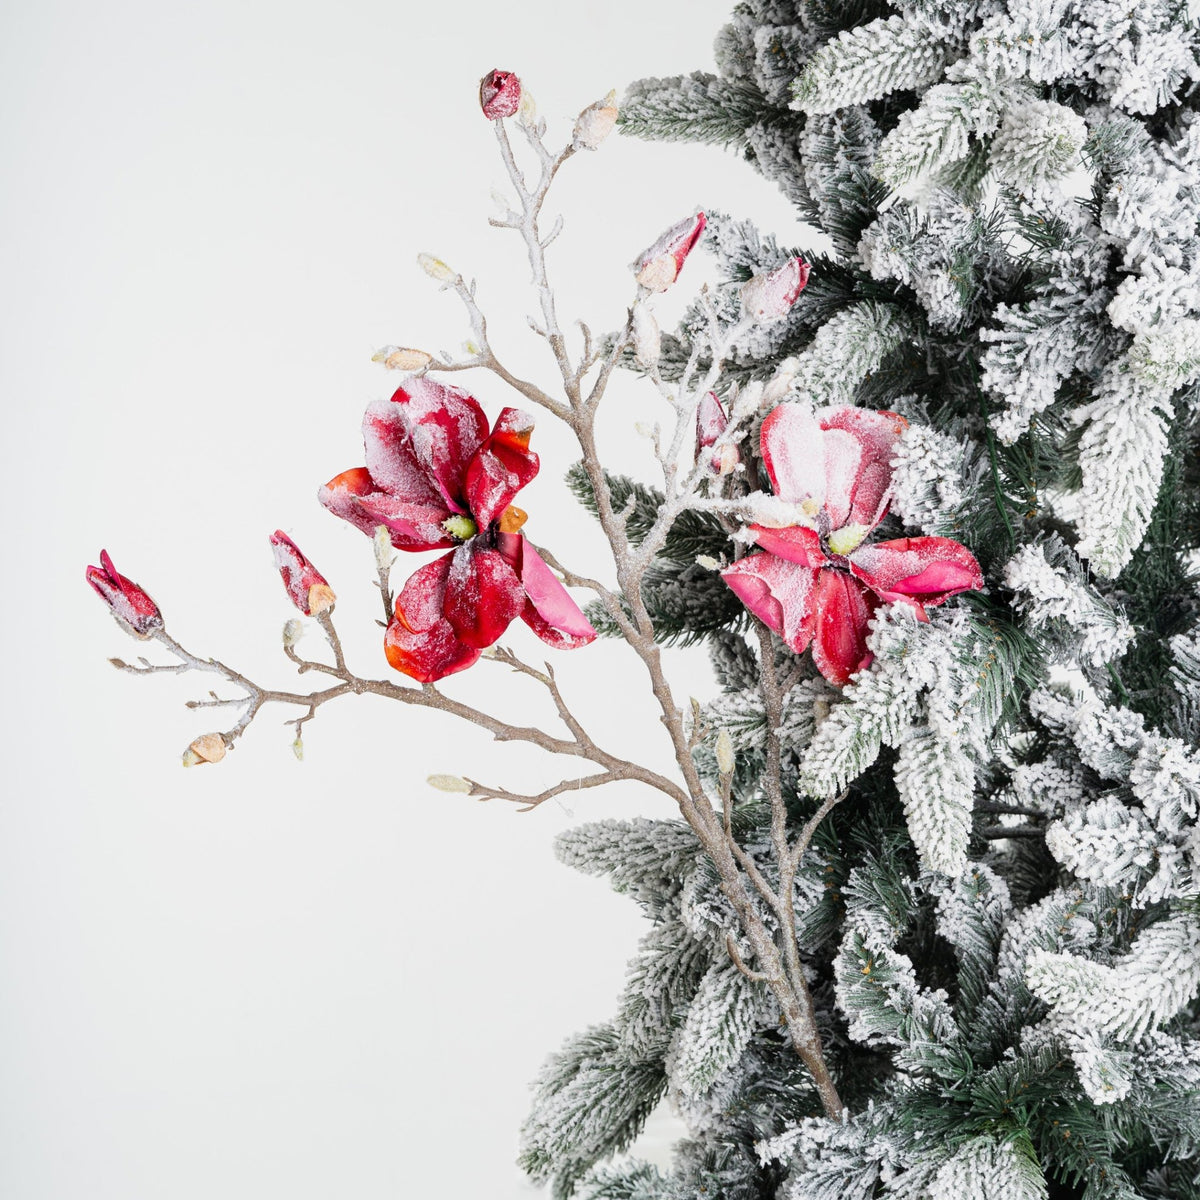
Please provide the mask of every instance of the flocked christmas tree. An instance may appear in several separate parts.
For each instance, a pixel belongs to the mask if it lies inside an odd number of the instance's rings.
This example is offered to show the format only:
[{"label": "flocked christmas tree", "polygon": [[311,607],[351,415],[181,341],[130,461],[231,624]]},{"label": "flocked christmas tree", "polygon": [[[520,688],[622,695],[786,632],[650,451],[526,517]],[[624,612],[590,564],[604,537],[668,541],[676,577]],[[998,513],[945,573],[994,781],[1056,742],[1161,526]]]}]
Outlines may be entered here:
[{"label": "flocked christmas tree", "polygon": [[[465,304],[474,338],[462,362],[389,346],[379,359],[410,376],[364,419],[367,464],[333,477],[321,501],[375,540],[391,665],[423,687],[356,675],[333,626],[333,590],[287,536],[272,541],[295,606],[321,623],[334,661],[303,659],[285,630],[287,657],[334,680],[311,694],[267,689],[168,637],[156,605],[105,558],[88,576],[130,633],[160,641],[175,661],[124,669],[214,672],[246,693],[237,723],[192,743],[190,762],[219,761],[266,702],[307,705],[297,733],[324,702],[361,692],[440,710],[600,768],[571,787],[635,778],[678,803],[679,820],[598,821],[562,835],[561,858],[627,892],[651,919],[610,1022],[577,1035],[545,1065],[525,1128],[523,1164],[534,1178],[592,1200],[869,1200],[1200,1197],[1200,608],[1193,571],[1199,546],[1200,128],[1194,105],[1200,13],[1188,5],[948,0],[759,0],[741,5],[717,40],[720,73],[641,82],[621,107],[626,133],[731,145],[785,191],[821,242],[784,248],[749,224],[712,212],[682,221],[634,262],[638,290],[623,328],[572,353],[548,281],[539,212],[559,167],[602,141],[617,113],[608,98],[588,108],[557,155],[513,74],[493,71],[482,92],[517,199],[498,222],[524,237],[563,395],[550,395],[502,367],[470,284],[437,258],[422,265]],[[552,674],[493,647],[516,616],[559,649],[622,636],[641,658],[675,752],[679,776],[667,778],[598,746],[573,715]],[[575,432],[583,455],[568,482],[600,522],[613,553],[615,587],[569,569],[528,540],[513,498],[537,470],[527,413],[508,408],[490,423],[475,399],[436,378],[470,366],[490,371]],[[666,428],[653,430],[661,487],[604,472],[594,418],[613,370],[642,373],[665,402]],[[548,689],[566,733],[513,725],[442,693],[436,682],[492,655]],[[659,334],[651,307],[700,244],[716,253],[723,282],[699,295],[676,334]],[[675,702],[656,647],[700,642],[709,648],[722,695],[688,712]],[[621,1158],[664,1095],[690,1128],[671,1172]],[[391,595],[391,550],[447,550]],[[444,777],[441,786],[535,805],[568,785],[531,795]],[[519,168],[505,123],[522,130],[534,168]],[[562,584],[596,593],[584,617]]]}]

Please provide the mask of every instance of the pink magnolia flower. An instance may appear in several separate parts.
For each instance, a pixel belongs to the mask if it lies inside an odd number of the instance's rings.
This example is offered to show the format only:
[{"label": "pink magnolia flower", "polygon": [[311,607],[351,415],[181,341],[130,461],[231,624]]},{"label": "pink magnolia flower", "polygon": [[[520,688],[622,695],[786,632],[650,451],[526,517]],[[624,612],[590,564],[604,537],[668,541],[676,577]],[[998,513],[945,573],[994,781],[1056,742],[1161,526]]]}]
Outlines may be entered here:
[{"label": "pink magnolia flower", "polygon": [[87,566],[86,580],[108,605],[113,616],[129,633],[141,638],[149,637],[152,631],[163,626],[163,619],[157,605],[142,588],[117,572],[107,551],[100,552],[101,566]]},{"label": "pink magnolia flower", "polygon": [[686,259],[701,237],[707,221],[704,211],[698,211],[695,216],[679,222],[666,231],[654,244],[642,252],[632,266],[637,282],[651,292],[663,292],[676,280]]},{"label": "pink magnolia flower", "polygon": [[521,410],[504,408],[491,430],[479,403],[465,391],[422,377],[408,380],[390,399],[371,403],[362,425],[368,465],[341,473],[321,489],[319,499],[329,510],[371,536],[378,525],[385,525],[397,550],[414,551],[449,548],[451,552],[417,569],[400,591],[385,639],[385,650],[391,666],[425,683],[469,667],[518,616],[545,642],[559,648],[575,648],[594,640],[595,631],[562,585],[519,531],[527,516],[510,501],[538,473],[538,458],[529,448],[533,419]]},{"label": "pink magnolia flower", "polygon": [[288,594],[296,608],[306,616],[316,616],[332,607],[337,598],[325,579],[288,536],[282,530],[277,530],[270,537],[276,565]]},{"label": "pink magnolia flower", "polygon": [[942,537],[903,538],[870,544],[864,540],[886,515],[890,503],[892,447],[907,423],[895,414],[846,406],[812,411],[798,404],[783,403],[769,414],[761,429],[762,458],[777,497],[797,507],[800,523],[778,529],[754,524],[747,528],[760,550],[727,567],[721,575],[746,606],[799,654],[812,645],[815,664],[827,680],[840,686],[872,660],[866,645],[870,618],[879,603],[905,602],[924,620],[926,606],[939,604],[955,593],[983,587],[982,573],[973,555],[959,543]]},{"label": "pink magnolia flower", "polygon": [[740,293],[743,310],[747,315],[760,322],[768,323],[784,317],[791,309],[807,282],[810,271],[809,265],[798,257],[794,257],[773,271],[754,276],[742,286]]},{"label": "pink magnolia flower", "polygon": [[490,72],[481,79],[479,96],[481,108],[486,118],[494,120],[512,116],[519,109],[521,97],[521,86],[519,78],[514,73],[497,69]]}]

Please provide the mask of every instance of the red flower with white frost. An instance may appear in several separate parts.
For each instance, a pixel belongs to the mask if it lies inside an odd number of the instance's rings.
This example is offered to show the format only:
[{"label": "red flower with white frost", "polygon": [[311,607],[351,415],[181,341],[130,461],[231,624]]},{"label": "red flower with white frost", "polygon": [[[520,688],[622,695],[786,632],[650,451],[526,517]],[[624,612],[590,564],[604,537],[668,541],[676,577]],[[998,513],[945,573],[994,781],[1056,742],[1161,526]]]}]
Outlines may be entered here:
[{"label": "red flower with white frost", "polygon": [[511,503],[517,492],[535,477],[540,463],[529,447],[533,418],[518,409],[504,408],[491,429],[478,402],[465,391],[422,377],[408,380],[390,399],[374,401],[362,421],[367,465],[341,473],[321,489],[319,499],[329,510],[371,536],[378,525],[387,527],[394,547],[408,552],[450,548],[450,552],[418,569],[399,592],[385,638],[385,651],[391,666],[421,682],[430,682],[471,666],[518,616],[545,642],[558,648],[574,648],[591,642],[597,634],[568,593],[520,531],[527,515]]},{"label": "red flower with white frost", "polygon": [[810,273],[810,266],[799,257],[794,257],[773,271],[754,276],[739,289],[744,313],[757,321],[768,323],[781,319],[789,312],[806,284]]},{"label": "red flower with white frost", "polygon": [[115,619],[130,633],[140,638],[148,638],[152,631],[163,626],[163,620],[158,606],[142,588],[117,572],[107,551],[100,552],[101,566],[87,566],[86,580],[108,605]]},{"label": "red flower with white frost", "polygon": [[865,539],[886,515],[890,502],[893,446],[907,423],[898,415],[846,406],[813,411],[799,404],[785,403],[770,412],[761,429],[762,458],[777,498],[796,512],[798,523],[781,527],[753,524],[747,530],[760,549],[726,568],[721,575],[746,606],[799,654],[812,645],[815,664],[826,679],[840,687],[872,660],[866,644],[870,618],[881,603],[907,602],[924,621],[926,606],[939,604],[955,593],[984,586],[979,564],[967,549],[951,539],[921,536],[866,544]]}]

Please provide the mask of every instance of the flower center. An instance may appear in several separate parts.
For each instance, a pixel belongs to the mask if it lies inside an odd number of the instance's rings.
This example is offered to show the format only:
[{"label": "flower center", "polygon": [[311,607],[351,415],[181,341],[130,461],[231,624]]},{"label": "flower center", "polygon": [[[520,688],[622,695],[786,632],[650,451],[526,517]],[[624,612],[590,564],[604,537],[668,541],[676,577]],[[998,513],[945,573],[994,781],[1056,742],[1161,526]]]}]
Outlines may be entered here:
[{"label": "flower center", "polygon": [[827,544],[831,552],[841,556],[848,555],[860,545],[870,530],[867,526],[856,523],[846,525],[830,534],[827,539]]},{"label": "flower center", "polygon": [[477,534],[478,528],[475,522],[469,516],[462,514],[456,514],[449,517],[442,522],[442,527],[451,537],[464,542]]}]

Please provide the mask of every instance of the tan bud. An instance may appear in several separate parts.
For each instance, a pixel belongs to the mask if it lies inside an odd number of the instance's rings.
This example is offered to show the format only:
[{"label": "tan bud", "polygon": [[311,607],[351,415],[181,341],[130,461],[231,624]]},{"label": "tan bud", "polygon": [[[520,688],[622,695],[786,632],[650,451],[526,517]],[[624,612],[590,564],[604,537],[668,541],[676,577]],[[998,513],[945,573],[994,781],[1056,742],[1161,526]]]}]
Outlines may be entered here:
[{"label": "tan bud", "polygon": [[423,252],[417,255],[418,264],[430,277],[440,282],[452,282],[458,277],[456,272],[443,261],[433,255]]},{"label": "tan bud", "polygon": [[536,101],[528,89],[522,86],[521,97],[517,114],[518,119],[522,124],[531,127],[537,123],[538,117],[538,110]]},{"label": "tan bud", "polygon": [[425,351],[408,347],[386,346],[377,351],[372,357],[372,361],[381,363],[390,370],[416,371],[426,367],[432,360],[432,355]]},{"label": "tan bud", "polygon": [[819,728],[830,715],[830,704],[828,700],[822,698],[818,698],[813,701],[812,710],[815,728]]},{"label": "tan bud", "polygon": [[735,765],[735,754],[731,736],[727,728],[722,728],[718,733],[716,741],[716,759],[719,772],[724,776],[732,775]]},{"label": "tan bud", "polygon": [[192,766],[204,763],[215,763],[221,761],[226,755],[227,747],[223,737],[217,733],[209,733],[200,736],[193,741],[185,752],[182,760],[184,766]]},{"label": "tan bud", "polygon": [[451,793],[469,794],[472,789],[470,783],[461,777],[447,774],[432,774],[427,777],[427,783],[438,790]]},{"label": "tan bud", "polygon": [[336,601],[336,596],[332,589],[327,583],[322,582],[311,585],[308,594],[309,614],[314,617],[331,609]]},{"label": "tan bud", "polygon": [[303,761],[304,753],[303,740],[298,734],[291,746],[294,755],[298,761]]},{"label": "tan bud", "polygon": [[709,555],[698,555],[695,560],[696,564],[707,570],[715,571],[720,569],[720,564],[717,559]]},{"label": "tan bud", "polygon": [[282,633],[282,640],[285,648],[291,648],[296,645],[303,635],[303,623],[297,618],[292,618],[285,623]]},{"label": "tan bud", "polygon": [[670,254],[663,254],[648,261],[635,275],[636,281],[643,287],[652,292],[665,291],[677,278],[679,271],[675,258]]},{"label": "tan bud", "polygon": [[573,132],[573,142],[576,147],[594,150],[609,136],[615,126],[618,114],[618,110],[615,103],[616,93],[613,89],[603,99],[592,104],[582,111],[576,121]]}]

